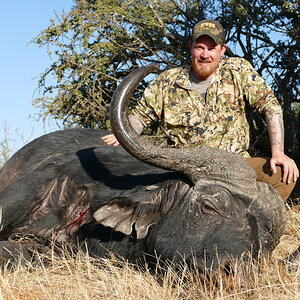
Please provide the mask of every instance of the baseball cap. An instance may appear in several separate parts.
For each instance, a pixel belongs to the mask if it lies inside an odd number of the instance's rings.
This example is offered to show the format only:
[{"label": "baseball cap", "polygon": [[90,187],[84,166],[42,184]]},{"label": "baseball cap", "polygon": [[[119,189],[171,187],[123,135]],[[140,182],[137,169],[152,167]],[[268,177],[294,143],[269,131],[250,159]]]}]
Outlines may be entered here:
[{"label": "baseball cap", "polygon": [[194,41],[199,37],[203,35],[207,35],[211,37],[215,42],[217,44],[224,44],[225,42],[225,32],[222,26],[219,22],[212,20],[204,20],[199,22],[194,26],[193,31],[193,35],[192,37]]}]

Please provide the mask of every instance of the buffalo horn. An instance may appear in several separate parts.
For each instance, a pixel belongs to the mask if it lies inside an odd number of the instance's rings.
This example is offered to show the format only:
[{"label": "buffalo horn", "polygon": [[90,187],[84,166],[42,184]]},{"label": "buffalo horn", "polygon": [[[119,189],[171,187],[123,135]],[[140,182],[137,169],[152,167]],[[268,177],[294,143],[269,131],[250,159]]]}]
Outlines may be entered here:
[{"label": "buffalo horn", "polygon": [[248,195],[252,198],[256,192],[256,177],[255,173],[241,156],[230,152],[205,146],[193,148],[161,148],[150,143],[137,134],[130,124],[128,117],[128,105],[133,92],[142,79],[149,74],[158,71],[159,65],[149,65],[135,70],[125,77],[116,89],[112,98],[110,109],[110,119],[112,130],[120,144],[133,156],[142,161],[155,166],[169,170],[176,171],[184,174],[195,183],[200,179],[206,179],[222,182],[226,185],[229,184],[231,189],[239,190]]}]

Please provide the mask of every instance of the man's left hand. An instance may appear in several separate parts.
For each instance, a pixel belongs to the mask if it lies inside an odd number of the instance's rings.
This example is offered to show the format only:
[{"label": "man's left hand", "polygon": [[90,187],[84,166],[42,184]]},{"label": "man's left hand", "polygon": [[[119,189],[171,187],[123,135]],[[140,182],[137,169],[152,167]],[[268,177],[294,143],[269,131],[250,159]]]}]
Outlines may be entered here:
[{"label": "man's left hand", "polygon": [[288,184],[292,182],[292,181],[296,182],[299,177],[299,170],[294,160],[289,157],[282,152],[281,151],[277,151],[272,154],[272,157],[270,161],[270,166],[272,170],[273,173],[276,173],[276,166],[282,166],[283,170],[283,176],[282,181],[287,183]]}]

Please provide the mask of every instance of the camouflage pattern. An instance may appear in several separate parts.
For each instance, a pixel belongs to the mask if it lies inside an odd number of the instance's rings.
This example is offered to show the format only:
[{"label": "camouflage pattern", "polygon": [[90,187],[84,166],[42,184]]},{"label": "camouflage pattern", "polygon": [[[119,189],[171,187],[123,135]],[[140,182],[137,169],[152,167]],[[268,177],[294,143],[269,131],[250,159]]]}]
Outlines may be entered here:
[{"label": "camouflage pattern", "polygon": [[195,90],[190,87],[189,75],[190,67],[181,67],[165,71],[156,78],[144,92],[144,96],[132,112],[140,119],[144,126],[157,121],[160,125],[160,132],[168,137],[169,144],[178,147],[190,147],[204,145],[239,153],[245,157],[249,157],[248,151],[250,140],[250,133],[245,111],[247,103],[262,113],[271,112],[282,115],[281,107],[271,89],[253,68],[249,62],[240,58],[223,58],[215,74],[205,99]]},{"label": "camouflage pattern", "polygon": [[193,39],[194,41],[199,37],[203,35],[207,35],[211,37],[215,42],[217,44],[224,44],[225,42],[225,32],[221,24],[213,20],[203,20],[195,25],[193,29]]}]

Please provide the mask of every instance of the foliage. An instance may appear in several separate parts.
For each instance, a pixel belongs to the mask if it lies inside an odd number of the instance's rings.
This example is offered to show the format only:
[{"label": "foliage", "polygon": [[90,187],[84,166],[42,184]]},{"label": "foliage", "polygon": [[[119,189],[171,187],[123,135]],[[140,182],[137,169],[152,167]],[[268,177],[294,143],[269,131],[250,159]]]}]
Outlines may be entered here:
[{"label": "foliage", "polygon": [[[41,46],[47,46],[49,54],[54,61],[40,78],[39,86],[44,96],[35,100],[35,105],[40,107],[44,114],[62,120],[65,127],[76,125],[81,127],[108,128],[108,106],[114,90],[121,79],[133,69],[139,66],[152,63],[161,64],[161,70],[187,63],[189,59],[187,44],[190,38],[192,27],[200,20],[206,18],[216,19],[222,23],[226,30],[230,48],[241,56],[249,60],[272,87],[284,109],[285,125],[287,129],[287,145],[290,152],[299,153],[300,145],[294,142],[300,139],[299,100],[300,47],[299,42],[300,28],[299,3],[295,0],[224,0],[161,0],[76,0],[72,10],[67,14],[56,16],[56,20],[51,20],[49,27],[40,33],[33,41]],[[256,121],[257,132],[261,132],[265,122]],[[141,87],[145,86],[145,81]]]},{"label": "foliage", "polygon": [[[171,67],[182,63],[187,57],[187,48],[181,46],[182,35],[186,41],[186,38],[190,32],[189,21],[189,15],[185,16],[178,3],[171,1],[122,1],[118,0],[84,1],[80,0],[76,2],[76,6],[69,14],[59,17],[57,25],[52,19],[50,26],[33,41],[40,45],[47,45],[51,56],[55,55],[55,61],[40,79],[39,84],[43,90],[45,97],[36,100],[36,104],[40,106],[46,113],[63,120],[66,126],[76,124],[80,126],[96,128],[106,128],[107,109],[112,95],[119,81],[130,71],[138,66],[155,62]],[[191,2],[194,7],[193,15],[203,15],[200,7]],[[55,79],[54,84],[47,85],[46,81],[51,74]],[[53,54],[50,47],[55,49]],[[181,12],[174,15],[174,11]]]}]

